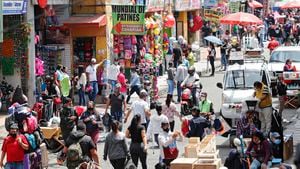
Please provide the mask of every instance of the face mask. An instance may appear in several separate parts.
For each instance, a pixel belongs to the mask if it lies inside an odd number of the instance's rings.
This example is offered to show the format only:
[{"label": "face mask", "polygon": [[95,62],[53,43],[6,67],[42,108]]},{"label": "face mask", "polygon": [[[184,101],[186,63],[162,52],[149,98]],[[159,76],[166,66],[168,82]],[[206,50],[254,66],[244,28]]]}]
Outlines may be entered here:
[{"label": "face mask", "polygon": [[14,138],[16,138],[17,134],[15,133],[9,135],[12,136]]},{"label": "face mask", "polygon": [[162,130],[168,133],[169,132],[169,128],[165,128],[167,129],[164,129]]},{"label": "face mask", "polygon": [[206,97],[202,97],[199,99],[203,100],[206,100]]},{"label": "face mask", "polygon": [[279,139],[275,139],[274,142],[274,144],[279,145],[281,142],[281,140]]},{"label": "face mask", "polygon": [[95,109],[93,108],[88,108],[88,111],[93,111]]}]

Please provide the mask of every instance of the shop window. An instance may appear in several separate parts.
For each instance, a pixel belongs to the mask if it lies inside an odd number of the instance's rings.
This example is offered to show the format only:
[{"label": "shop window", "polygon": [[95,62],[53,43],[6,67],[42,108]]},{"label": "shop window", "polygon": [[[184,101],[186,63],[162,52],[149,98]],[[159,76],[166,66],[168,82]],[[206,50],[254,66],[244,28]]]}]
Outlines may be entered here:
[{"label": "shop window", "polygon": [[73,41],[73,51],[75,66],[81,65],[85,65],[85,66],[89,64],[91,59],[94,58],[95,58],[96,50],[95,52],[96,46],[95,48],[96,42],[96,38],[94,37],[81,37],[79,38],[75,38]]}]

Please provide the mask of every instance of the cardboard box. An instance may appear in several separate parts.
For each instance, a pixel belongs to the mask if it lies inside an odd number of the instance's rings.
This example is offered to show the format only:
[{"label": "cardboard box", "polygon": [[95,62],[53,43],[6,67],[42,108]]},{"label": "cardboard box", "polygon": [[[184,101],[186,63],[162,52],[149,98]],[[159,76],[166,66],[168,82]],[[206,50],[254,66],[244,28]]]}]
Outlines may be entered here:
[{"label": "cardboard box", "polygon": [[199,144],[200,142],[200,138],[198,137],[192,137],[190,138],[189,139],[189,144]]},{"label": "cardboard box", "polygon": [[286,160],[290,159],[291,156],[293,156],[293,136],[291,135],[285,135],[284,138],[283,152],[283,156],[284,160]]},{"label": "cardboard box", "polygon": [[197,158],[197,155],[199,151],[199,145],[197,144],[187,144],[185,147],[185,158]]},{"label": "cardboard box", "polygon": [[219,150],[215,151],[217,152],[207,153],[200,153],[202,152],[198,153],[197,157],[200,159],[217,159],[219,156]]},{"label": "cardboard box", "polygon": [[219,169],[221,166],[221,159],[201,159],[197,160],[194,164],[194,168],[192,169]]},{"label": "cardboard box", "polygon": [[171,169],[192,169],[194,168],[194,164],[197,160],[197,158],[178,158],[174,160],[171,163]]}]

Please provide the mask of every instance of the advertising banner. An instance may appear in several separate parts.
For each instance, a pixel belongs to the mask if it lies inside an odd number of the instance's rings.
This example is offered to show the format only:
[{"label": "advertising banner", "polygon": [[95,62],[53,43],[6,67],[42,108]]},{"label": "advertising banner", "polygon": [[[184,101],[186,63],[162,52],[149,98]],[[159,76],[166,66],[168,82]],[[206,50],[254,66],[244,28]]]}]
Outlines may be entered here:
[{"label": "advertising banner", "polygon": [[14,15],[25,14],[27,11],[27,7],[28,1],[26,0],[2,0],[2,9],[3,15]]},{"label": "advertising banner", "polygon": [[218,0],[204,0],[204,5],[203,3],[204,8],[210,8],[217,7],[218,4]]},{"label": "advertising banner", "polygon": [[223,12],[210,9],[204,9],[204,16],[207,20],[215,22],[219,22],[219,20],[222,16],[223,18]]},{"label": "advertising banner", "polygon": [[175,10],[178,11],[184,11],[189,10],[200,9],[201,7],[200,1],[198,0],[176,0],[175,6]]},{"label": "advertising banner", "polygon": [[231,13],[235,13],[240,11],[240,1],[235,1],[237,2],[231,1],[229,3],[229,8]]},{"label": "advertising banner", "polygon": [[164,5],[166,8],[168,4],[172,3],[172,0],[146,0],[146,11],[148,12],[152,12],[161,11],[164,9]]},{"label": "advertising banner", "polygon": [[143,35],[145,32],[145,6],[133,5],[112,5],[112,9],[113,27],[112,32],[113,34],[124,35]]}]

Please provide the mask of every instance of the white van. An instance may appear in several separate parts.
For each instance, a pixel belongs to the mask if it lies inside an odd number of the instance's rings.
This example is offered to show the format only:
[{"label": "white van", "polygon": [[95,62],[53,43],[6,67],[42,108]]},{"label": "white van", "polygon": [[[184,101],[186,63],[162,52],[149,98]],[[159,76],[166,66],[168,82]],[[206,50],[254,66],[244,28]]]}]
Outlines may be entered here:
[{"label": "white van", "polygon": [[245,61],[241,63],[236,63],[232,65],[228,66],[228,68],[224,75],[223,83],[217,83],[217,87],[223,89],[222,93],[221,114],[229,124],[231,127],[235,127],[237,120],[239,120],[241,116],[241,113],[245,113],[248,109],[245,101],[250,100],[257,100],[253,96],[254,91],[254,87],[253,85],[255,81],[259,81],[263,83],[269,87],[270,83],[269,73],[266,65],[264,61],[260,61],[256,60],[258,61],[253,61],[249,62]]}]

